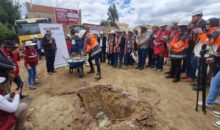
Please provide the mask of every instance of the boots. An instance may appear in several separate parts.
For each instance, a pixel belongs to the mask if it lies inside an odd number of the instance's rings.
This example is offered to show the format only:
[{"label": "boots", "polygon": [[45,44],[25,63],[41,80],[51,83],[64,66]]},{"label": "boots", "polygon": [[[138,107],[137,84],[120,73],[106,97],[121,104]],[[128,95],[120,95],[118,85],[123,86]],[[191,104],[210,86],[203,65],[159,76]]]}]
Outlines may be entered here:
[{"label": "boots", "polygon": [[95,73],[94,67],[93,69],[92,69],[88,72],[86,73],[89,74]]},{"label": "boots", "polygon": [[100,80],[101,78],[101,73],[100,72],[96,74],[95,78],[96,80]]}]

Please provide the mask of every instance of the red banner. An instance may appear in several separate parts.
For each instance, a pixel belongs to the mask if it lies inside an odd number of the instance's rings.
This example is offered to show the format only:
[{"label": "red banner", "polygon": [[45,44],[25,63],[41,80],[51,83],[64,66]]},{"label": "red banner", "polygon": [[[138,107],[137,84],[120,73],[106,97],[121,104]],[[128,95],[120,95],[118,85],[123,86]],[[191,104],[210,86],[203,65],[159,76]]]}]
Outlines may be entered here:
[{"label": "red banner", "polygon": [[78,10],[67,9],[57,8],[55,10],[56,19],[57,23],[61,23],[72,24],[78,24],[79,19],[79,15]]}]

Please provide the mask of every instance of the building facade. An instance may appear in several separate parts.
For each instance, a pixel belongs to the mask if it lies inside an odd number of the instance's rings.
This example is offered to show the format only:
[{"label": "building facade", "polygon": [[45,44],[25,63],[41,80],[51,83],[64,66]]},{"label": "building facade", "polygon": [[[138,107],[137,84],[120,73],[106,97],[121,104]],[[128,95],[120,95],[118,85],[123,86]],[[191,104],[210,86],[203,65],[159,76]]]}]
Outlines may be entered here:
[{"label": "building facade", "polygon": [[[27,15],[28,18],[48,18],[50,19],[52,23],[57,23],[56,15],[56,11],[54,11],[58,8],[54,7],[41,5],[34,4],[30,4],[28,1],[26,4],[28,14]],[[75,24],[81,24],[81,10],[77,10],[79,15],[78,23],[62,23],[63,25],[64,30],[65,34],[71,33],[70,32],[70,26],[74,25]],[[63,9],[66,10],[71,10],[69,9]]]}]

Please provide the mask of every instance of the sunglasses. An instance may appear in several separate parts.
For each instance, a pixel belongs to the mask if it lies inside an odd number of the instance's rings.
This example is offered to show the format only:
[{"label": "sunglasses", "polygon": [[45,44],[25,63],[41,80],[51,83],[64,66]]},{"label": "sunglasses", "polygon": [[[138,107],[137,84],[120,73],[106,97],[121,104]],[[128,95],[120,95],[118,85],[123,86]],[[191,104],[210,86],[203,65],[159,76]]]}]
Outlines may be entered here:
[{"label": "sunglasses", "polygon": [[210,23],[206,23],[206,25],[210,25]]}]

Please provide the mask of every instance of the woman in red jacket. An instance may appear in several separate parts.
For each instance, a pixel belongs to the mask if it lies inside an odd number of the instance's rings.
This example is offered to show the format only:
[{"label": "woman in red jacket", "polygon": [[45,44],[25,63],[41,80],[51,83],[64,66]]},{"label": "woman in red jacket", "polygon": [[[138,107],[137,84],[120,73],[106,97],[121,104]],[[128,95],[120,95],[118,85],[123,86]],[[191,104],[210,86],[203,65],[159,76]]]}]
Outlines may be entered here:
[{"label": "woman in red jacket", "polygon": [[27,69],[28,73],[28,77],[29,89],[32,90],[36,89],[33,85],[37,83],[36,80],[36,67],[38,63],[37,51],[35,51],[37,50],[33,47],[37,44],[30,41],[28,41],[25,43],[24,56],[24,63]]}]

